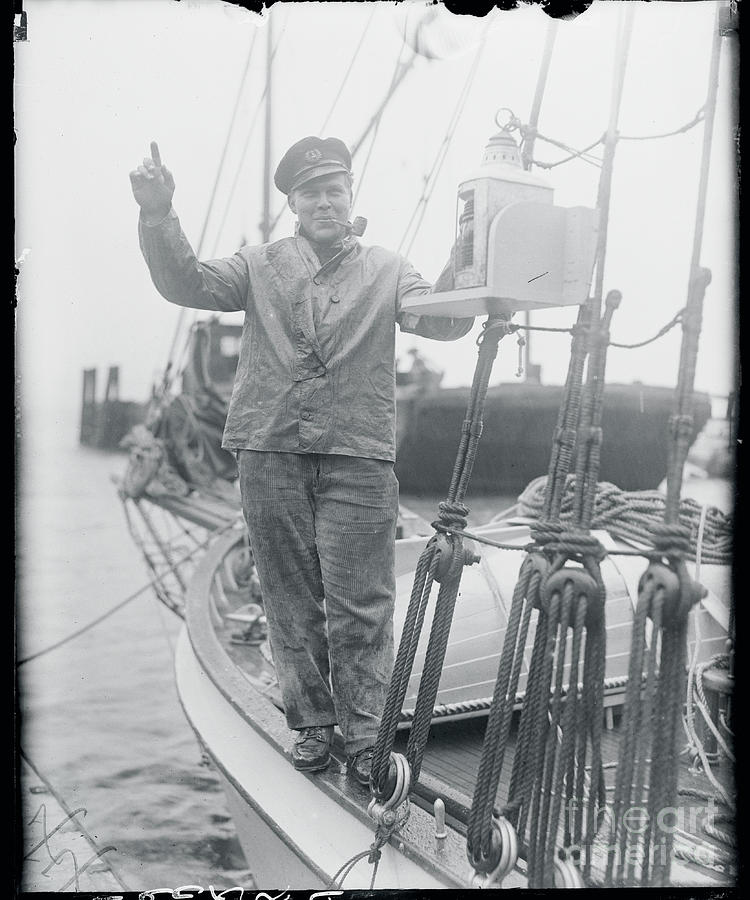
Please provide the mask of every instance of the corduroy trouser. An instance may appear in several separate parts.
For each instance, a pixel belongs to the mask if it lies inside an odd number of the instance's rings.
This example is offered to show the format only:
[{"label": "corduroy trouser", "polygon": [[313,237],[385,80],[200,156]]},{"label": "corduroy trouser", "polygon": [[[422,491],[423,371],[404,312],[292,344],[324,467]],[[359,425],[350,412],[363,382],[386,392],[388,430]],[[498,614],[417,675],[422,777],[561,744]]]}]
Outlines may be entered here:
[{"label": "corduroy trouser", "polygon": [[288,727],[298,730],[309,726],[339,724],[348,755],[374,744],[393,664],[394,553],[398,502],[398,483],[390,461],[351,456],[242,450],[237,455],[243,508],[268,619],[269,643],[282,694]]}]

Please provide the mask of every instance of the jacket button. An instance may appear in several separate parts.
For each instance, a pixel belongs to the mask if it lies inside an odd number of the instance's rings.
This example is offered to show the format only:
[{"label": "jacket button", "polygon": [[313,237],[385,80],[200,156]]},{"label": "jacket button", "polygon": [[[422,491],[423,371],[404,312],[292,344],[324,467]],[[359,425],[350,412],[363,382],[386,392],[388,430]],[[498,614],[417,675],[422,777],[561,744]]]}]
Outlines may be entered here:
[{"label": "jacket button", "polygon": [[338,295],[334,294],[330,296],[330,301],[333,303],[338,303],[339,299]]},{"label": "jacket button", "polygon": [[304,420],[309,420],[311,417],[311,413],[306,410],[301,413],[301,418]]}]

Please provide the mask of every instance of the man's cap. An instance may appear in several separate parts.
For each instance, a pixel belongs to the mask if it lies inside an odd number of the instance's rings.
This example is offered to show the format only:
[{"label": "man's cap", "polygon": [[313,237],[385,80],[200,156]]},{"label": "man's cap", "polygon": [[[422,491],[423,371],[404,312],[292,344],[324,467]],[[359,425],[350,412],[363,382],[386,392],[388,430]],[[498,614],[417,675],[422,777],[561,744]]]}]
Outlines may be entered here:
[{"label": "man's cap", "polygon": [[320,176],[341,172],[351,175],[351,155],[344,142],[336,138],[323,139],[312,136],[308,136],[293,144],[286,152],[278,165],[274,177],[274,182],[277,188],[287,195],[304,183]]}]

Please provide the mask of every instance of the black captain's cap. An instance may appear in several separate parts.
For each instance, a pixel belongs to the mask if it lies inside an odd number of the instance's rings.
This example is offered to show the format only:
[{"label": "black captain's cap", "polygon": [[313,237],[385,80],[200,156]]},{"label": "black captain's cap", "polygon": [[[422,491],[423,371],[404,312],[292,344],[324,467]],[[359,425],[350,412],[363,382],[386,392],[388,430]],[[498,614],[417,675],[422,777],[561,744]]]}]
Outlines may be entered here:
[{"label": "black captain's cap", "polygon": [[287,195],[304,183],[319,176],[341,172],[351,175],[351,155],[345,144],[337,138],[322,139],[314,136],[308,136],[295,143],[286,151],[277,168],[274,177],[274,182],[277,188]]}]

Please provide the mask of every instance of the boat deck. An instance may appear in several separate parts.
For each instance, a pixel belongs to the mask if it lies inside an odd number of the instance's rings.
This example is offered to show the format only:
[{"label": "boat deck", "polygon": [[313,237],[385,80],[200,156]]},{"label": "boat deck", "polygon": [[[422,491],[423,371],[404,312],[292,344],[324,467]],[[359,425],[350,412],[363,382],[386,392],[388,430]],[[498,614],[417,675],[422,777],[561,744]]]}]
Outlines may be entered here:
[{"label": "boat deck", "polygon": [[[485,714],[452,721],[436,720],[433,724],[425,753],[419,782],[411,800],[428,812],[432,812],[434,801],[438,796],[444,801],[449,824],[465,837],[480,762],[487,718]],[[711,848],[719,863],[713,868],[681,860],[672,867],[677,882],[683,885],[725,885],[733,883],[733,868],[726,860],[734,857],[734,848],[702,831],[708,809],[704,796],[715,796],[716,792],[706,774],[691,770],[689,757],[685,754],[679,757],[679,792],[677,822],[686,837]],[[261,689],[277,708],[282,708],[269,662],[261,647],[238,644],[231,641],[232,627],[217,626],[217,635],[231,659],[255,687]],[[608,804],[613,801],[623,708],[615,703],[606,710],[606,726],[603,731],[602,750]],[[515,721],[498,789],[497,802],[500,807],[507,801],[515,747]],[[712,765],[712,773],[733,793],[733,771],[729,760],[722,757]],[[333,755],[341,770],[345,770],[345,756],[340,736],[337,732]],[[397,734],[395,749],[404,753],[409,729],[404,727]],[[722,822],[720,830],[734,840],[733,827]],[[716,805],[714,812],[727,812],[723,807]]]},{"label": "boat deck", "polygon": [[[200,665],[231,706],[283,756],[289,756],[293,738],[284,723],[280,696],[266,641],[251,643],[244,639],[241,609],[247,605],[248,593],[235,578],[243,573],[241,529],[217,539],[191,580],[186,603],[188,632]],[[429,859],[449,884],[459,884],[456,865],[466,868],[465,838],[482,751],[487,708],[434,719],[418,784],[413,787],[410,797],[420,824],[409,831],[409,839],[415,841],[411,852]],[[709,834],[703,827],[711,824],[708,800],[718,794],[706,775],[692,769],[687,754],[679,756],[677,828],[674,840],[689,849],[699,849],[701,864],[682,858],[672,861],[672,883],[683,886],[733,886],[736,872],[735,839],[732,825],[720,818],[719,833]],[[366,812],[370,792],[347,783],[341,735],[336,734],[333,763],[326,772],[306,776],[361,821],[370,822]],[[615,678],[605,698],[603,743],[602,748],[608,803],[613,800],[621,732],[624,682]],[[451,869],[446,869],[432,851],[422,849],[434,842],[432,812],[435,799],[443,800],[451,833]],[[731,762],[718,755],[711,769],[731,798],[734,794]],[[507,802],[508,783],[513,764],[513,739],[511,735],[497,797],[498,808]],[[403,541],[400,563],[405,578],[420,552],[421,540]],[[723,643],[726,633],[716,622],[711,632],[708,613],[704,612],[703,644]],[[408,737],[408,716],[397,736],[396,749],[403,751]],[[480,634],[500,647],[503,637],[480,628]],[[518,876],[524,877],[523,851]],[[727,809],[719,805],[712,812],[725,814]],[[630,602],[625,594],[623,609],[628,610]],[[702,735],[708,749],[709,735]],[[464,585],[464,601],[469,589]]]}]

